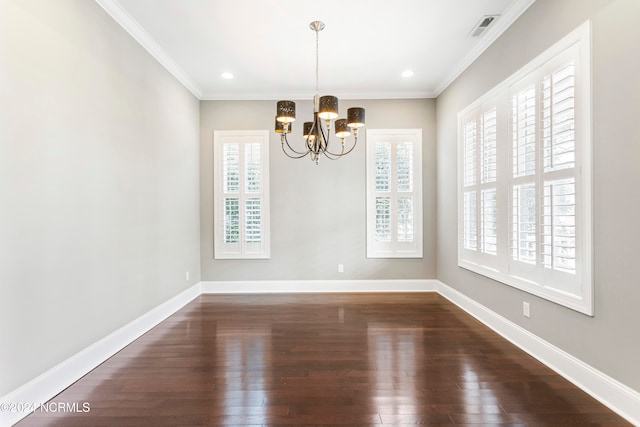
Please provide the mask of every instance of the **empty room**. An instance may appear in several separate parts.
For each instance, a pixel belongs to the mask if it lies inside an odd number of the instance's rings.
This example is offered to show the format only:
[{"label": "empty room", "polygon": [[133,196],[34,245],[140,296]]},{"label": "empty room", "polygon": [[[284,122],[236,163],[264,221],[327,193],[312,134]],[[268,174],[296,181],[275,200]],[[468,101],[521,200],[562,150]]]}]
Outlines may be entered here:
[{"label": "empty room", "polygon": [[598,426],[640,426],[640,229],[633,225],[640,205],[640,131],[635,122],[640,115],[640,1],[636,0],[235,0],[0,0],[0,426],[277,426],[281,425]]}]

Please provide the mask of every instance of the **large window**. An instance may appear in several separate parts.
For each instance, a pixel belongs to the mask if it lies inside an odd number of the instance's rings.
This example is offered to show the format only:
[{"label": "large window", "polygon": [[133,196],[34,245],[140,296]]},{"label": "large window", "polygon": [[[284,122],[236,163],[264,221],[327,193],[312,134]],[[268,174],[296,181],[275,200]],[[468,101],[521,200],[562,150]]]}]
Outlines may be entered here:
[{"label": "large window", "polygon": [[422,178],[421,129],[400,129],[398,130],[367,130],[366,148],[367,198],[367,258],[422,258]]},{"label": "large window", "polygon": [[459,162],[459,223],[458,264],[463,267],[587,314],[593,314],[592,288],[591,197],[590,30],[589,23],[585,23],[497,87],[463,110],[458,116]]},{"label": "large window", "polygon": [[214,195],[214,227],[215,259],[254,258],[270,258],[269,221],[269,186],[268,131],[214,131],[214,168],[215,172]]}]

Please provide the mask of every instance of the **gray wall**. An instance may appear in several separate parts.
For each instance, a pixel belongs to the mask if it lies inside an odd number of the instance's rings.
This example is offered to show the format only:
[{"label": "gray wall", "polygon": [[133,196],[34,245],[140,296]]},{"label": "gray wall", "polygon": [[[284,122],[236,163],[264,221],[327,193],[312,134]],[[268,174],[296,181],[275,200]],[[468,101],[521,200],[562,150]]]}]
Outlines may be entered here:
[{"label": "gray wall", "polygon": [[[366,259],[365,198],[365,159],[364,140],[359,141],[356,149],[346,157],[335,161],[322,158],[318,167],[307,159],[291,160],[282,153],[279,137],[273,130],[276,101],[201,101],[200,125],[201,129],[200,159],[201,179],[201,260],[203,280],[271,280],[370,279],[416,279],[435,278],[436,211],[435,202],[435,100],[340,100],[340,110],[343,115],[350,106],[366,107],[367,128],[419,128],[423,129],[424,245],[424,257],[420,259]],[[213,260],[213,130],[266,129],[270,131],[271,260]],[[302,122],[312,119],[312,100],[297,101],[297,119],[290,141],[301,143]],[[337,273],[337,263],[344,264],[345,273]]]},{"label": "gray wall", "polygon": [[[640,275],[639,251],[640,229],[636,225],[640,200],[637,195],[640,184],[640,134],[637,123],[640,112],[640,79],[636,76],[640,65],[640,0],[537,0],[531,8],[437,99],[438,227],[438,278],[486,306],[587,363],[633,388],[640,391],[640,341],[638,337],[640,290],[638,279]],[[587,19],[592,19],[593,99],[595,291],[595,317],[589,317],[477,275],[457,267],[456,244],[456,200],[457,189],[456,166],[456,114],[463,108],[514,72]],[[521,313],[523,299],[531,303],[531,319],[524,318]]]},{"label": "gray wall", "polygon": [[[92,0],[0,0],[0,396],[23,384],[199,281],[199,239],[198,102]],[[185,281],[185,271],[191,271],[190,281]]]}]

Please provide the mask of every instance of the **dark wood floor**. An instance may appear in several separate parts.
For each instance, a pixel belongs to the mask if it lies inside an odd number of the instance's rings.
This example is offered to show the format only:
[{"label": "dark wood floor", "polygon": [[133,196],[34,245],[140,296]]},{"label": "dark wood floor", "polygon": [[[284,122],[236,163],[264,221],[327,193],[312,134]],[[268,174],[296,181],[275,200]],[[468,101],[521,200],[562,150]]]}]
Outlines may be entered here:
[{"label": "dark wood floor", "polygon": [[77,412],[35,412],[17,426],[91,426],[308,425],[426,425],[593,426],[630,426],[620,417],[438,295],[437,294],[203,295],[58,395],[52,402],[76,405]]}]

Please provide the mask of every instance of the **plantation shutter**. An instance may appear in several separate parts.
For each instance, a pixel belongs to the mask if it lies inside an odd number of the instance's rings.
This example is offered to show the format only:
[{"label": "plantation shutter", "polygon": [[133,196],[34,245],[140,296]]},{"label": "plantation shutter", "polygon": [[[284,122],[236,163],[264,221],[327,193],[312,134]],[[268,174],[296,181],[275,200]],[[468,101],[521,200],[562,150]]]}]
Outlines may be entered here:
[{"label": "plantation shutter", "polygon": [[575,82],[576,76],[575,49],[569,49],[510,88],[511,124],[512,168],[510,199],[511,218],[510,227],[510,273],[518,276],[531,278],[539,283],[552,281],[557,289],[569,292],[579,292],[575,278],[577,241],[576,236],[576,169]]},{"label": "plantation shutter", "polygon": [[393,130],[389,131],[367,130],[367,257],[422,257],[421,186],[420,130]]},{"label": "plantation shutter", "polygon": [[463,236],[464,248],[475,252],[478,248],[478,198],[476,185],[477,181],[477,119],[475,110],[471,115],[465,117],[462,127],[463,131],[463,167],[462,165],[464,187],[463,208],[464,215],[463,228]]},{"label": "plantation shutter", "polygon": [[538,135],[539,107],[539,86],[535,74],[526,77],[517,84],[511,87],[509,99],[510,110],[511,169],[510,214],[510,254],[509,271],[514,275],[521,277],[531,277],[539,280],[537,269],[537,265],[539,258],[539,203],[538,153],[539,149]]},{"label": "plantation shutter", "polygon": [[214,201],[216,214],[214,219],[215,237],[215,258],[264,258],[269,256],[268,213],[268,166],[266,162],[268,154],[267,149],[268,133],[264,131],[216,131],[214,138],[218,183],[215,187]]},{"label": "plantation shutter", "polygon": [[573,294],[579,294],[581,278],[577,273],[577,258],[580,250],[579,240],[582,236],[577,233],[579,222],[577,198],[580,194],[580,177],[576,162],[577,158],[576,97],[577,62],[578,50],[575,46],[542,68],[540,86],[542,120],[540,132],[541,150],[541,163],[540,172],[543,185],[541,217],[541,251],[542,280],[552,280],[560,290]]},{"label": "plantation shutter", "polygon": [[493,265],[497,263],[495,256],[498,250],[498,208],[497,175],[498,169],[497,144],[498,130],[496,102],[492,100],[474,109],[462,118],[461,128],[462,132],[461,148],[462,152],[462,163],[461,167],[463,187],[461,199],[462,209],[462,251],[466,253],[465,258]]},{"label": "plantation shutter", "polygon": [[590,23],[585,23],[458,114],[458,231],[458,265],[491,278],[588,314],[593,312],[591,177],[590,52]]}]

